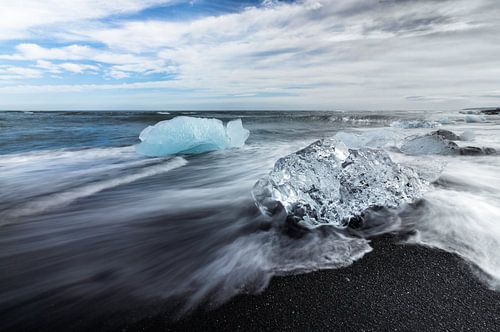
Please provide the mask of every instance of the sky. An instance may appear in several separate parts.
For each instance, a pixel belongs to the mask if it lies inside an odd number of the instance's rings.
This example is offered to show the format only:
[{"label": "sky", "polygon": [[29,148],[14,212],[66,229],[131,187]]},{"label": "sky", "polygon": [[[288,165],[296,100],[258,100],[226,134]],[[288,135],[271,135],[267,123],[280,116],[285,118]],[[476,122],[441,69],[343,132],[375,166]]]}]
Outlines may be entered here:
[{"label": "sky", "polygon": [[471,107],[499,106],[500,99],[500,0],[356,0],[251,1],[213,0],[0,0],[0,109],[45,110],[186,110],[230,109],[243,110],[299,109],[304,110],[376,110],[429,109],[450,110]]}]

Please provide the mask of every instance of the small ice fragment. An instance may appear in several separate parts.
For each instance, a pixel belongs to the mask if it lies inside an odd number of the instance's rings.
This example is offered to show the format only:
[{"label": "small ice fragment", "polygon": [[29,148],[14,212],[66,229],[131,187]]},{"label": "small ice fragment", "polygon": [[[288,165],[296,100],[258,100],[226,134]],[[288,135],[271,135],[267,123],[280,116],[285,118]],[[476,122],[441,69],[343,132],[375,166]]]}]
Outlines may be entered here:
[{"label": "small ice fragment", "polygon": [[453,121],[452,121],[447,117],[442,117],[437,120],[437,122],[438,122],[443,125],[448,125],[453,123]]},{"label": "small ice fragment", "polygon": [[417,120],[413,120],[409,121],[395,121],[390,124],[391,127],[398,128],[406,129],[421,128],[433,128],[441,126],[441,123],[435,121]]},{"label": "small ice fragment", "polygon": [[466,123],[479,123],[487,121],[484,115],[469,115],[469,114],[464,116],[464,119]]}]

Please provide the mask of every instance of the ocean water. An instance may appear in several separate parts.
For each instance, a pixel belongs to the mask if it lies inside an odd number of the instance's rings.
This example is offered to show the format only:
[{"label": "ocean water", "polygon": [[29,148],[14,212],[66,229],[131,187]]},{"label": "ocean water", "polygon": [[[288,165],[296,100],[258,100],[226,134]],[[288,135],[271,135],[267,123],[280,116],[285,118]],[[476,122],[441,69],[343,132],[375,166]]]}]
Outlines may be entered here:
[{"label": "ocean water", "polygon": [[[428,246],[455,253],[466,261],[487,287],[500,290],[500,154],[483,156],[408,156],[389,148],[392,159],[433,175],[432,186],[418,205],[404,207],[387,215],[374,216],[375,227],[354,234],[328,226],[294,235],[277,221],[263,216],[253,202],[251,192],[256,181],[270,171],[277,159],[305,147],[316,140],[346,133],[381,138],[396,146],[408,136],[426,134],[438,126],[466,137],[457,144],[500,149],[500,116],[491,115],[477,122],[467,122],[467,115],[457,112],[177,112],[0,112],[0,319],[5,328],[47,320],[89,322],[164,303],[175,303],[180,315],[200,305],[217,305],[239,293],[256,293],[263,290],[273,276],[346,266],[371,252],[370,237],[385,233],[405,233],[405,243]],[[225,121],[241,118],[250,135],[244,147],[193,155],[148,158],[136,153],[134,147],[143,128],[179,115],[215,118]],[[143,314],[136,312],[126,319],[141,319]]]}]

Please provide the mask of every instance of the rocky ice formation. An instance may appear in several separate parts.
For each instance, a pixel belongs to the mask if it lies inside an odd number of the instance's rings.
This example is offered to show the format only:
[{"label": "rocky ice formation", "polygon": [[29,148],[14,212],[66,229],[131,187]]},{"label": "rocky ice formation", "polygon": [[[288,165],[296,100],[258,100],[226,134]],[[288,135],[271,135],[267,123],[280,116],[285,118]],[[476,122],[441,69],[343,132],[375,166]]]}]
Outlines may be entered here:
[{"label": "rocky ice formation", "polygon": [[430,134],[432,135],[416,136],[408,137],[404,144],[400,147],[400,151],[408,155],[426,155],[431,154],[448,155],[459,154],[459,148],[457,144],[444,138],[443,136]]},{"label": "rocky ice formation", "polygon": [[451,131],[443,129],[439,129],[430,133],[430,135],[434,135],[443,137],[445,139],[453,141],[460,140],[461,140],[461,137]]},{"label": "rocky ice formation", "polygon": [[472,146],[460,147],[454,142],[451,140],[459,140],[462,138],[449,130],[438,130],[426,135],[420,136],[409,136],[400,148],[400,151],[408,155],[427,155],[431,154],[446,155],[488,155],[497,153],[495,149],[486,147],[476,147]]},{"label": "rocky ice formation", "polygon": [[479,148],[481,147],[467,146],[465,147],[461,147],[459,150],[460,155],[472,155],[470,156],[477,155],[489,155],[496,154],[496,150],[493,148],[487,147]]},{"label": "rocky ice formation", "polygon": [[491,109],[481,110],[481,113],[487,115],[500,115],[500,108],[495,108],[497,109]]},{"label": "rocky ice formation", "polygon": [[491,108],[489,109],[480,109],[464,110],[459,112],[459,113],[466,114],[471,114],[478,115],[482,114],[487,115],[499,115],[500,113],[500,108]]},{"label": "rocky ice formation", "polygon": [[413,169],[394,163],[384,150],[365,148],[349,149],[339,139],[326,139],[318,141],[303,149],[278,160],[268,176],[259,180],[255,185],[252,193],[257,205],[263,213],[270,215],[282,204],[288,215],[288,219],[307,228],[313,228],[323,225],[331,225],[342,228],[369,208],[382,207],[394,208],[404,203],[413,201],[421,197],[428,184]]},{"label": "rocky ice formation", "polygon": [[243,146],[249,135],[249,131],[243,127],[241,119],[234,120],[229,122],[224,126],[223,122],[217,119],[199,118],[183,116],[179,116],[169,120],[161,121],[153,126],[149,126],[142,131],[139,136],[141,143],[136,146],[136,151],[147,156],[160,156],[171,155],[180,153],[185,154],[192,154],[223,149]]}]

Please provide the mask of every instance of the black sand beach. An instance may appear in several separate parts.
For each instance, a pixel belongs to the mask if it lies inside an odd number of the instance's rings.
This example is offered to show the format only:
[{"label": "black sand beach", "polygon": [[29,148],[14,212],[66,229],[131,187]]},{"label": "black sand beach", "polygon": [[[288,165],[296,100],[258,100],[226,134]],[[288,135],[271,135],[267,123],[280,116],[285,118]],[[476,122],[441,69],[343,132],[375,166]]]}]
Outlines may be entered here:
[{"label": "black sand beach", "polygon": [[120,327],[124,331],[213,331],[302,330],[334,330],[463,331],[500,331],[500,294],[490,290],[475,277],[472,270],[464,261],[452,254],[419,246],[397,244],[397,240],[387,237],[373,240],[374,250],[348,268],[328,270],[305,274],[274,278],[268,288],[261,295],[240,295],[215,310],[201,309],[178,321],[172,322],[167,313],[151,317],[134,324]]}]

